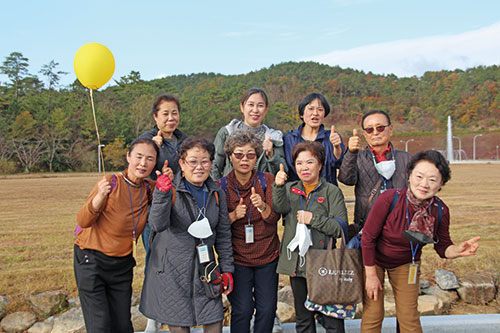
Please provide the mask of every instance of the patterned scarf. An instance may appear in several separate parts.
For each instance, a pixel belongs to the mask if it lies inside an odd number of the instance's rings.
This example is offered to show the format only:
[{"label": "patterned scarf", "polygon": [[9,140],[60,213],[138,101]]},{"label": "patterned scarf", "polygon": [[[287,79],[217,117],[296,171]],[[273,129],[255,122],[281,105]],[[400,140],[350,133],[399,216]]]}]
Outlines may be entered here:
[{"label": "patterned scarf", "polygon": [[415,212],[411,220],[408,230],[422,233],[428,236],[433,239],[434,237],[434,233],[435,217],[429,214],[429,207],[434,203],[434,197],[424,200],[420,200],[416,198],[408,187],[407,196],[408,200],[413,209],[415,209]]}]

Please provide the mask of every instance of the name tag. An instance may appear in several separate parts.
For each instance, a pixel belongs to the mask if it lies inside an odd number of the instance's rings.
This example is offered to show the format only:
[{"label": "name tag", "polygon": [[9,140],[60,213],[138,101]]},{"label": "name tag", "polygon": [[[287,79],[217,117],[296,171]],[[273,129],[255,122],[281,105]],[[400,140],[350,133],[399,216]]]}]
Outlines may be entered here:
[{"label": "name tag", "polygon": [[409,284],[416,284],[417,278],[418,268],[418,264],[410,264],[409,268],[408,283]]},{"label": "name tag", "polygon": [[245,241],[247,244],[252,243],[254,243],[254,226],[252,225],[246,225],[245,228]]},{"label": "name tag", "polygon": [[201,245],[197,246],[197,250],[200,264],[201,263],[205,263],[210,261],[208,247],[206,244]]}]

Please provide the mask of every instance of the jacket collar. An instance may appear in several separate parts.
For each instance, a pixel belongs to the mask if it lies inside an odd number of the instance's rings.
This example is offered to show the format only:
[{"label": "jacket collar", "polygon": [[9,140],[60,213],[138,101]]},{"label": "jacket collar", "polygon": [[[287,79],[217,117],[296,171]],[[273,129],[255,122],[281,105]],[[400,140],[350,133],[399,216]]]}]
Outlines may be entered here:
[{"label": "jacket collar", "polygon": [[[305,123],[300,124],[297,129],[291,131],[291,134],[300,139],[302,138],[302,132],[303,128],[305,125]],[[325,139],[323,138],[328,137],[323,125],[323,123],[320,127],[316,140],[321,139]]]},{"label": "jacket collar", "polygon": [[[184,181],[184,177],[182,176],[182,172],[178,172],[175,176],[173,182],[173,186],[175,187],[176,191],[185,192],[189,192],[186,188]],[[216,183],[214,182],[210,176],[207,179],[204,184],[206,185],[209,192],[210,193],[217,191],[218,187]]]}]

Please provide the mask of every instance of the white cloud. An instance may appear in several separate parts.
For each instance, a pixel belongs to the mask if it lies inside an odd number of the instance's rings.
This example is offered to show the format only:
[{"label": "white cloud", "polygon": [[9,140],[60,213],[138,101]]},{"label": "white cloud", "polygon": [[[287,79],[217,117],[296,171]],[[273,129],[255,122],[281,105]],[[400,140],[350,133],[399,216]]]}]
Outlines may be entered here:
[{"label": "white cloud", "polygon": [[455,35],[443,35],[407,40],[401,40],[364,46],[346,50],[334,51],[327,54],[308,57],[302,60],[310,60],[334,66],[347,67],[379,74],[388,74],[392,73],[398,76],[421,76],[427,71],[465,69],[481,65],[500,65],[500,60],[500,22],[484,28]]}]

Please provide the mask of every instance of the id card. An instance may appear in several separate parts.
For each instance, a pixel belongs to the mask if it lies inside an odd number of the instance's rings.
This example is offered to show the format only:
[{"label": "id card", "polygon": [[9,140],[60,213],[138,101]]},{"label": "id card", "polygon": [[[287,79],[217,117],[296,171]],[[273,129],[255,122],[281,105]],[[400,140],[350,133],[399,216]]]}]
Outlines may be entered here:
[{"label": "id card", "polygon": [[200,263],[205,263],[210,261],[208,247],[206,244],[202,244],[202,245],[197,246],[197,248],[199,260]]},{"label": "id card", "polygon": [[135,259],[136,257],[136,241],[134,238],[132,241],[132,254]]},{"label": "id card", "polygon": [[247,244],[252,243],[254,243],[254,226],[252,225],[245,225],[245,241]]},{"label": "id card", "polygon": [[410,264],[409,268],[408,283],[409,284],[416,284],[417,278],[418,268],[418,264],[413,264]]}]

